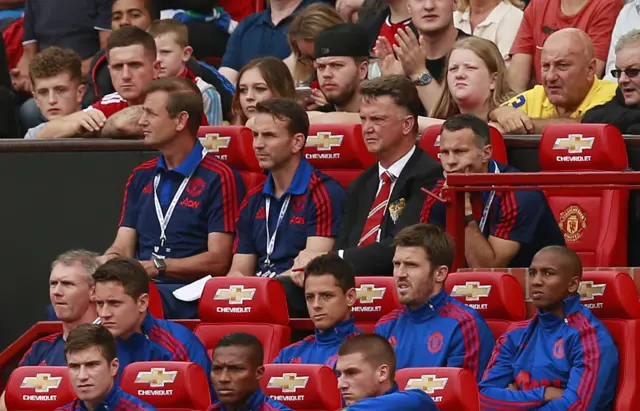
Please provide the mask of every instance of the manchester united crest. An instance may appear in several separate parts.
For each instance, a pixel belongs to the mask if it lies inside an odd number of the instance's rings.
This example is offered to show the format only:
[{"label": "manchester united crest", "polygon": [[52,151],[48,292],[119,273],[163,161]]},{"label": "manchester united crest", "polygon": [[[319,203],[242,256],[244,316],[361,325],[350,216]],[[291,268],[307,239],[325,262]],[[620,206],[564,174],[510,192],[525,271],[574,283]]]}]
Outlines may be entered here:
[{"label": "manchester united crest", "polygon": [[389,213],[394,223],[395,224],[401,215],[405,207],[406,203],[405,198],[401,198],[388,205]]},{"label": "manchester united crest", "polygon": [[571,205],[561,212],[559,218],[560,216],[559,226],[567,242],[576,242],[582,237],[587,226],[587,214],[577,205]]}]

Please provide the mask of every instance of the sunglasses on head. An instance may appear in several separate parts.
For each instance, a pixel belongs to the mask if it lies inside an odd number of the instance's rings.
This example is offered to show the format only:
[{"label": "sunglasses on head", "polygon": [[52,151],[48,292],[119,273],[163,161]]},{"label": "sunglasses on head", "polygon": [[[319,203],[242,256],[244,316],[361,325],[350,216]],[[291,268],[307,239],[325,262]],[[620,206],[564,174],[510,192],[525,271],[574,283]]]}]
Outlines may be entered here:
[{"label": "sunglasses on head", "polygon": [[614,78],[620,78],[621,74],[624,73],[630,78],[634,78],[640,74],[640,68],[633,68],[621,69],[617,68],[612,70],[611,69],[611,73]]}]

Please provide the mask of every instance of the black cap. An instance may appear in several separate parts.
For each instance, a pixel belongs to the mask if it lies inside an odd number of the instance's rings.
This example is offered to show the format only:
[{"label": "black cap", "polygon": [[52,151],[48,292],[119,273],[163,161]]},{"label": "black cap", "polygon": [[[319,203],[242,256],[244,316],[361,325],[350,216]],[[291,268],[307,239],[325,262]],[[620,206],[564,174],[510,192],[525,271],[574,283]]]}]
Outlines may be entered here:
[{"label": "black cap", "polygon": [[343,23],[327,28],[318,34],[315,43],[315,58],[336,56],[357,57],[369,57],[369,43],[367,31],[362,26],[351,23]]}]

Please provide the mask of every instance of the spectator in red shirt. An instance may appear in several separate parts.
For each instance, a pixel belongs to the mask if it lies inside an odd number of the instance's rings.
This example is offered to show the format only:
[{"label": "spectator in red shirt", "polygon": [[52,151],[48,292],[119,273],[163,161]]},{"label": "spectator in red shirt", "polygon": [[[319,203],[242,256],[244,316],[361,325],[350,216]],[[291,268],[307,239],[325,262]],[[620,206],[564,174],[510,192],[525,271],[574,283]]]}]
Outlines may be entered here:
[{"label": "spectator in red shirt", "polygon": [[142,132],[138,124],[142,111],[139,105],[142,101],[142,89],[157,76],[156,47],[154,38],[148,33],[134,25],[115,30],[110,37],[106,49],[109,62],[109,71],[116,92],[105,96],[91,106],[82,111],[48,122],[39,134],[39,138],[63,138],[92,135],[100,133],[104,136],[113,137],[121,137],[125,136],[134,137],[142,136]]},{"label": "spectator in red shirt", "polygon": [[531,78],[535,76],[535,84],[542,84],[541,67],[541,53],[545,40],[553,33],[564,28],[574,27],[587,33],[593,42],[596,60],[596,73],[598,77],[602,77],[606,63],[613,27],[623,4],[621,0],[533,0],[525,10],[523,19],[514,43],[511,49],[511,62],[509,68],[509,76],[511,84],[515,91],[519,93],[529,88]]}]

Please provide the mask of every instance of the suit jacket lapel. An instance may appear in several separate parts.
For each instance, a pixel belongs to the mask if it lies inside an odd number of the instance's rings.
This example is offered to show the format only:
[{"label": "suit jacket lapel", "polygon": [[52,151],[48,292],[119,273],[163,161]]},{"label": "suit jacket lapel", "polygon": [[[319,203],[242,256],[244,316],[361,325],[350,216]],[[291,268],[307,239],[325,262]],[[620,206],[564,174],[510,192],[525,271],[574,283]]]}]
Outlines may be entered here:
[{"label": "suit jacket lapel", "polygon": [[358,243],[369,212],[375,200],[379,183],[379,178],[377,164],[376,164],[375,172],[367,179],[362,191],[361,190],[358,194],[363,197],[355,202],[359,205],[356,215],[358,216],[354,228],[354,235],[357,237],[356,244]]},{"label": "suit jacket lapel", "polygon": [[410,179],[412,178],[415,173],[416,167],[421,157],[422,150],[417,147],[414,152],[398,177],[396,181],[392,192],[389,201],[381,226],[381,238],[386,236],[388,232],[393,230],[395,226],[395,223],[391,217],[389,211],[389,206],[400,199],[407,196],[406,190]]}]

